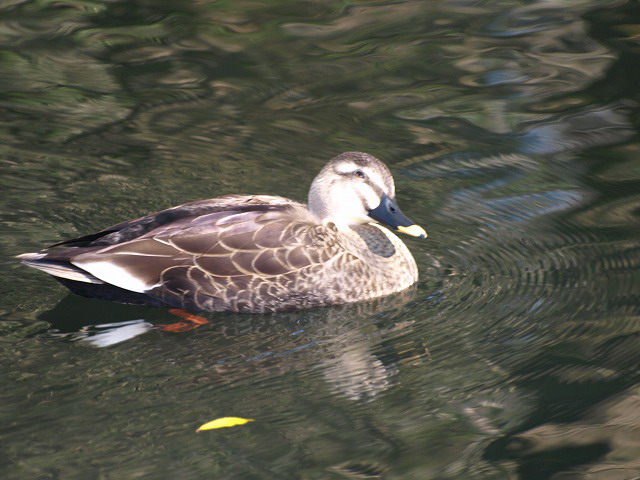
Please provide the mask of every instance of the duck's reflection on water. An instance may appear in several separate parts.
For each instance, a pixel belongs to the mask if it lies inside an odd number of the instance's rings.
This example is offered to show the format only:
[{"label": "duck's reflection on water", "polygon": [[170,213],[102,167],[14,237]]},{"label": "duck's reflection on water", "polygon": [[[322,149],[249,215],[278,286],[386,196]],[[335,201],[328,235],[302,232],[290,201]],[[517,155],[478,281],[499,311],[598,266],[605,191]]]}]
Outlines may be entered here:
[{"label": "duck's reflection on water", "polygon": [[[416,288],[411,288],[400,293],[372,301],[317,309],[265,315],[220,313],[207,315],[210,324],[188,333],[174,334],[157,331],[156,325],[165,324],[170,316],[166,309],[118,304],[68,295],[52,309],[41,314],[39,318],[52,326],[38,337],[42,339],[72,341],[99,347],[136,345],[145,349],[144,356],[153,356],[157,351],[158,336],[176,340],[168,350],[164,340],[161,355],[185,366],[188,372],[197,365],[197,384],[216,381],[231,384],[275,377],[294,371],[320,372],[333,392],[354,400],[368,400],[392,386],[399,364],[428,358],[428,348],[419,340],[412,340],[410,334],[415,321],[405,316],[406,306],[416,298]],[[189,337],[188,345],[183,341],[185,336]]]}]

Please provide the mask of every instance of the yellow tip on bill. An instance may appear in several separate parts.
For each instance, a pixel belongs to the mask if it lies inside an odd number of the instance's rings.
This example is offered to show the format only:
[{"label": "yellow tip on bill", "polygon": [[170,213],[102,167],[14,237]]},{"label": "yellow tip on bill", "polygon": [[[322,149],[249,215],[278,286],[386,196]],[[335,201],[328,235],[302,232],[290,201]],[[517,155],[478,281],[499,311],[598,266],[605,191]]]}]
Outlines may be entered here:
[{"label": "yellow tip on bill", "polygon": [[427,232],[423,228],[416,224],[407,227],[403,226],[398,226],[397,229],[400,232],[412,236],[422,238],[427,238]]}]

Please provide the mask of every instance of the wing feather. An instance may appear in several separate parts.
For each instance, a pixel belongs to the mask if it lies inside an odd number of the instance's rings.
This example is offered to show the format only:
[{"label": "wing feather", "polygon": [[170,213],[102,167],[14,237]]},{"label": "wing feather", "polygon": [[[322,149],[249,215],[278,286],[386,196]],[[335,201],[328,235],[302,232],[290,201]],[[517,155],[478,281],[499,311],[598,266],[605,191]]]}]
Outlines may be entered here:
[{"label": "wing feather", "polygon": [[75,256],[71,263],[102,281],[129,290],[146,294],[168,304],[207,310],[269,311],[282,308],[282,302],[292,299],[292,305],[301,305],[300,297],[318,295],[312,292],[312,285],[305,281],[341,252],[332,242],[324,227],[315,223],[290,205],[279,205],[269,209],[261,208],[209,213],[192,218],[180,218],[148,232],[137,238],[113,245],[109,245]]}]

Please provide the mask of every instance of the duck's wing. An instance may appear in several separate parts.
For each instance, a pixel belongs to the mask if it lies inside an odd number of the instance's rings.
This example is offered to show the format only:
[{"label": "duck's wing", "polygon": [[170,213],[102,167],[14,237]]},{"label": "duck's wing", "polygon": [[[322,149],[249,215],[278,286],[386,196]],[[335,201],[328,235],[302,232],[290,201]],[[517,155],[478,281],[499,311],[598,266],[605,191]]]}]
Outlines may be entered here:
[{"label": "duck's wing", "polygon": [[[318,225],[300,205],[291,202],[282,204],[229,205],[225,210],[194,216],[184,216],[156,227],[134,238],[103,247],[94,244],[90,249],[82,248],[69,261],[73,266],[103,282],[129,291],[144,294],[170,305],[202,310],[273,311],[288,308],[287,301],[297,306],[290,296],[293,291],[302,292],[294,283],[320,269],[326,264],[346,253],[335,244],[335,239],[325,227]],[[117,232],[123,238],[131,228],[141,228],[135,223],[101,237],[112,239]]]},{"label": "duck's wing", "polygon": [[283,197],[264,195],[229,195],[220,197],[192,202],[175,207],[152,213],[142,217],[126,221],[109,227],[99,232],[63,241],[47,247],[91,247],[115,245],[136,239],[158,228],[186,219],[192,219],[203,215],[227,211],[248,211],[288,205],[301,206],[298,203]]}]

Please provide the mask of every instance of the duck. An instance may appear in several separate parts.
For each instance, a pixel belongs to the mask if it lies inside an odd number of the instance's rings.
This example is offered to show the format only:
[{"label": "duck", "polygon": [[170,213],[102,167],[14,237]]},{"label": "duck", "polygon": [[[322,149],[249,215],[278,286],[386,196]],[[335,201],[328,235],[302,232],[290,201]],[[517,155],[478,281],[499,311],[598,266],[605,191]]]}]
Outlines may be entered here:
[{"label": "duck", "polygon": [[331,159],[311,182],[307,204],[273,195],[228,195],[188,203],[117,224],[95,233],[56,243],[39,252],[17,255],[23,264],[48,273],[75,294],[123,303],[159,306],[202,312],[220,312],[273,313],[366,301],[403,291],[418,281],[418,267],[407,246],[394,232],[424,239],[428,233],[402,213],[396,201],[394,180],[388,167],[374,156],[361,152],[345,152]]}]

